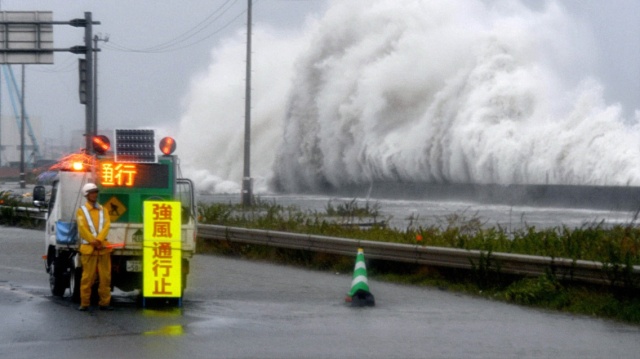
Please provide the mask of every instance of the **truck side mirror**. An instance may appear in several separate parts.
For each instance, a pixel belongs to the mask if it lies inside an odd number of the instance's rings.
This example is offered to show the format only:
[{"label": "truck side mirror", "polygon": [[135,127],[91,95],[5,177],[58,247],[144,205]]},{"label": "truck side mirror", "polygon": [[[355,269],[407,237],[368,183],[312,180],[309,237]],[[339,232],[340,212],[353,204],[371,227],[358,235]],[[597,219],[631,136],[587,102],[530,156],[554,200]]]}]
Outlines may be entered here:
[{"label": "truck side mirror", "polygon": [[40,185],[34,187],[33,194],[32,199],[33,197],[33,202],[34,206],[39,207],[46,207],[47,204],[46,199],[46,191],[44,186]]}]

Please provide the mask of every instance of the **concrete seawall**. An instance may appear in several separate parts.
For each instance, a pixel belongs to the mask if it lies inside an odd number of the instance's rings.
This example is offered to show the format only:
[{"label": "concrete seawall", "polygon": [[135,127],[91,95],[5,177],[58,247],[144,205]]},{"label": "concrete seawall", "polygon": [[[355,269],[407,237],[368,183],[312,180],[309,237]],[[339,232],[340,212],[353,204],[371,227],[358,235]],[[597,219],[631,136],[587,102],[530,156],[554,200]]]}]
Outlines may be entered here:
[{"label": "concrete seawall", "polygon": [[640,187],[581,186],[569,185],[496,185],[405,183],[377,182],[372,184],[362,185],[354,185],[338,189],[331,189],[322,193],[327,194],[358,198],[384,198],[426,200],[450,200],[470,201],[482,203],[542,207],[560,207],[598,209],[620,211],[633,211],[640,210]]}]

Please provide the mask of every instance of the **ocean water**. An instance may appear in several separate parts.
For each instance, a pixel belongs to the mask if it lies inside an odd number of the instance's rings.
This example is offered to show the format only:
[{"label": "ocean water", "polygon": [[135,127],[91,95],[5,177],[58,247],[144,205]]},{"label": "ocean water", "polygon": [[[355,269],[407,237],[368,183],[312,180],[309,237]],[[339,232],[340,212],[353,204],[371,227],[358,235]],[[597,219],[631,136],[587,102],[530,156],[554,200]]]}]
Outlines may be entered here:
[{"label": "ocean water", "polygon": [[[560,227],[578,228],[583,226],[627,224],[634,223],[635,212],[630,211],[552,207],[515,206],[500,204],[489,204],[472,201],[417,200],[378,198],[359,198],[340,196],[281,194],[260,194],[259,199],[265,201],[271,201],[284,206],[295,206],[305,211],[324,213],[330,203],[334,207],[355,201],[360,208],[367,205],[378,207],[380,215],[377,219],[386,221],[389,226],[400,229],[434,226],[446,226],[447,222],[453,218],[457,218],[461,221],[477,219],[486,227],[499,226],[509,231],[521,229],[534,226],[538,229]],[[241,203],[240,194],[202,194],[198,194],[198,200],[203,203]]]}]

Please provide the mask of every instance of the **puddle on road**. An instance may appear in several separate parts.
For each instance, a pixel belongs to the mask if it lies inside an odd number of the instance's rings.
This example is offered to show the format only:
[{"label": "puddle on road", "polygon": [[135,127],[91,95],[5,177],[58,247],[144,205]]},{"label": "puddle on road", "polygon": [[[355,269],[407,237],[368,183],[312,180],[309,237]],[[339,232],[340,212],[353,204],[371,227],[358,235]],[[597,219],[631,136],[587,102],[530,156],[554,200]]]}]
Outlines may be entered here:
[{"label": "puddle on road", "polygon": [[[168,308],[164,308],[158,308],[150,309],[146,308],[142,310],[142,316],[149,318],[160,318],[165,319],[176,318],[176,320],[181,320],[183,316],[183,309],[174,307]],[[163,326],[158,329],[143,332],[142,334],[148,336],[180,336],[185,334],[184,326],[180,324],[171,324]]]},{"label": "puddle on road", "polygon": [[143,335],[150,336],[180,336],[184,334],[184,329],[182,325],[170,325],[161,328],[157,330],[153,330],[144,332]]}]

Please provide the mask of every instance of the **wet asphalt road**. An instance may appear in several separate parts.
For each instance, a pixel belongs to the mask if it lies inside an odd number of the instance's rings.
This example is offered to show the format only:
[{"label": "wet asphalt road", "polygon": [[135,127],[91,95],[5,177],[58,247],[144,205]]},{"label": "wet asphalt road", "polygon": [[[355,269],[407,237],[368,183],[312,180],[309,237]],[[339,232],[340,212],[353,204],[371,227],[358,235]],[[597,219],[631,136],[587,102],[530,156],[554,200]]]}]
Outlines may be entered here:
[{"label": "wet asphalt road", "polygon": [[114,294],[115,312],[78,312],[68,298],[51,297],[41,257],[43,250],[42,232],[38,231],[0,227],[0,343],[0,358],[320,358],[637,358],[640,350],[640,328],[608,321],[530,309],[427,288],[417,288],[370,281],[370,286],[378,304],[373,308],[350,308],[342,301],[351,284],[351,273],[326,273],[220,257],[199,255],[195,257],[182,308],[143,309],[136,305],[135,296],[120,292]]}]

